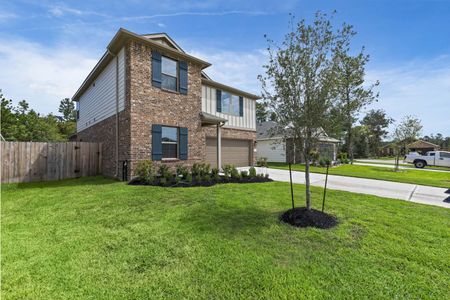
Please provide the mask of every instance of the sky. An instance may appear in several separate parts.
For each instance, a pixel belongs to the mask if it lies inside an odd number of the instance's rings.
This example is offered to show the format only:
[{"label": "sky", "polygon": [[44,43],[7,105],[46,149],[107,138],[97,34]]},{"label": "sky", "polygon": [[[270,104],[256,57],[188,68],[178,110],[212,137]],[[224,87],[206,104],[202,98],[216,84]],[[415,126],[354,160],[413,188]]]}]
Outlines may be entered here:
[{"label": "sky", "polygon": [[388,115],[397,121],[407,115],[413,115],[421,119],[423,126],[423,136],[438,132],[450,137],[450,0],[315,0],[255,1],[215,0],[193,1],[176,0],[158,1],[130,0],[88,1],[0,0],[0,88],[5,96],[16,103],[25,98],[32,108],[42,113],[56,112],[61,98],[71,97],[105,51],[107,45],[117,31],[121,27],[139,34],[166,32],[188,53],[213,63],[205,72],[215,80],[257,94],[261,94],[261,85],[256,76],[263,73],[263,66],[267,61],[265,34],[273,40],[280,42],[289,29],[288,24],[291,13],[298,20],[312,21],[316,10],[328,13],[337,10],[334,21],[338,27],[344,22],[352,24],[358,33],[352,43],[356,52],[364,46],[371,59],[366,69],[366,80],[368,84],[379,81],[379,101],[363,110],[362,115],[369,109],[384,109]]}]

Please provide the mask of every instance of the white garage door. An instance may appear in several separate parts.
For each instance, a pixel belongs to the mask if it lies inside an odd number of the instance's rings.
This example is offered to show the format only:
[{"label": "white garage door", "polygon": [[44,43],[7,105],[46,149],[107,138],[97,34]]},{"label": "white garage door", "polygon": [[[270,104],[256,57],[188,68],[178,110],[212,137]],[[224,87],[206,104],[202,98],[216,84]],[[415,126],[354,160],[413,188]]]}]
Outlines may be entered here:
[{"label": "white garage door", "polygon": [[[248,166],[250,165],[250,142],[252,142],[248,140],[226,139],[222,139],[222,165],[231,164],[237,167]],[[216,167],[217,163],[216,138],[206,138],[206,162],[211,164],[212,167]]]}]

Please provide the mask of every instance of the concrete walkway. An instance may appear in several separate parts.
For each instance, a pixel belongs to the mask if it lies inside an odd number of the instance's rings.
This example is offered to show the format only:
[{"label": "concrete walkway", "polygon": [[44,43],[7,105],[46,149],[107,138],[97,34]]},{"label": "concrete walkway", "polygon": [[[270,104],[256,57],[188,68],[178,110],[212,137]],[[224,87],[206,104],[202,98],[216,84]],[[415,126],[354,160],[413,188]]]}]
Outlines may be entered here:
[{"label": "concrete walkway", "polygon": [[[389,181],[377,180],[333,175],[329,175],[328,180],[328,188],[332,189],[372,195],[389,198],[397,199],[419,203],[450,208],[450,189],[425,186],[412,184],[400,183]],[[268,173],[270,178],[276,181],[289,182],[289,171],[269,168],[256,168],[258,173]],[[310,173],[311,185],[322,187],[324,186],[325,178],[325,174]],[[292,171],[293,183],[305,184],[304,172]]]}]

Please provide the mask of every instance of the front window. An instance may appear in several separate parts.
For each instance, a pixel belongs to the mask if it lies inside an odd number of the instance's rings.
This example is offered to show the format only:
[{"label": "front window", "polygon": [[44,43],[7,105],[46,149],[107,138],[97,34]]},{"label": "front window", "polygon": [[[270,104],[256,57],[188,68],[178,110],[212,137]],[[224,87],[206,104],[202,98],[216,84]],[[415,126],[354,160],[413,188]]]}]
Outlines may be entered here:
[{"label": "front window", "polygon": [[222,92],[221,97],[222,113],[230,114],[239,116],[239,111],[240,113],[239,106],[239,97],[235,95],[233,95],[227,92]]},{"label": "front window", "polygon": [[162,88],[170,90],[177,91],[177,71],[178,67],[177,65],[177,61],[170,59],[166,57],[162,56],[162,68],[161,70],[162,82],[161,84]]},{"label": "front window", "polygon": [[174,127],[162,127],[162,158],[165,159],[169,159],[178,158],[178,128]]}]

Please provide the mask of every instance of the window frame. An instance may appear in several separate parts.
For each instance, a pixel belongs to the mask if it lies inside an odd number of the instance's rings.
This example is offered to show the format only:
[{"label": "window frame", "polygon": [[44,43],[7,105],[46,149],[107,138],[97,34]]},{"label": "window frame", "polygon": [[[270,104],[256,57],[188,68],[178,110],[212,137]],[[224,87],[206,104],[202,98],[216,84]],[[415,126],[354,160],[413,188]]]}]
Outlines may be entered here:
[{"label": "window frame", "polygon": [[[171,126],[161,125],[161,148],[162,152],[161,159],[164,160],[178,160],[179,158],[180,138],[180,132],[179,127]],[[176,135],[177,139],[176,142],[166,141],[163,140],[163,129],[166,128],[172,128],[176,129]],[[176,145],[176,157],[164,157],[164,144],[167,144]]]},{"label": "window frame", "polygon": [[[240,99],[239,101],[240,96],[233,94],[229,92],[221,90],[221,113],[234,116],[240,117]],[[229,100],[228,111],[224,111],[224,94],[228,94],[229,96]],[[233,104],[236,100],[237,107],[234,107]],[[235,112],[235,108],[237,108],[237,113]],[[233,99],[234,97],[234,101]]]},{"label": "window frame", "polygon": [[[179,92],[179,61],[166,56],[161,55],[161,89],[168,91],[175,92]],[[163,64],[164,60],[167,60],[175,62],[176,67],[175,74],[176,72],[175,76],[165,73],[164,74],[163,68]],[[175,78],[175,89],[171,89],[167,87],[163,86],[163,81],[164,83],[163,77],[165,76]]]}]

